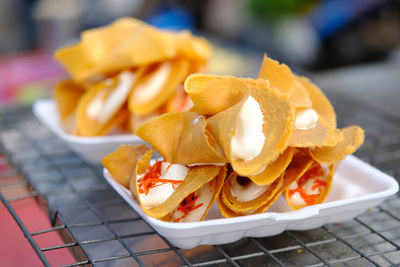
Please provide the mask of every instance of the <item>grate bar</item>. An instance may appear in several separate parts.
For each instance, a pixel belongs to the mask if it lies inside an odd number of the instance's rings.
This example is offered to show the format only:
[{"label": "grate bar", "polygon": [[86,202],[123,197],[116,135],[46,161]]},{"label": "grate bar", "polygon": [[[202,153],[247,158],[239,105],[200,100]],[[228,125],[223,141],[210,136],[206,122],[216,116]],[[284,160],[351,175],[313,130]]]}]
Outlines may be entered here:
[{"label": "grate bar", "polygon": [[59,226],[48,229],[35,232],[31,233],[32,236],[41,234],[50,232],[59,230],[64,229],[65,229],[65,226],[63,225],[61,226]]},{"label": "grate bar", "polygon": [[28,182],[26,181],[20,181],[22,182],[17,182],[5,184],[0,184],[0,188],[6,188],[11,187],[24,186],[28,185]]},{"label": "grate bar", "polygon": [[330,230],[325,226],[322,227],[328,232],[334,236],[339,240],[349,247],[364,258],[368,260],[370,262],[376,266],[380,266],[379,265],[365,254],[359,250],[357,249],[344,239],[337,235],[337,234]]},{"label": "grate bar", "polygon": [[287,234],[298,243],[299,243],[301,247],[302,247],[311,253],[316,257],[323,263],[328,266],[332,266],[320,256],[316,253],[309,247],[303,242],[294,235],[289,231],[287,231]]},{"label": "grate bar", "polygon": [[263,251],[263,253],[267,255],[271,258],[278,264],[281,266],[284,266],[284,264],[276,257],[269,251],[261,245],[258,241],[253,238],[250,238],[250,239],[257,247]]},{"label": "grate bar", "polygon": [[224,251],[220,246],[215,246],[217,245],[213,246],[224,256],[229,263],[231,263],[231,265],[238,267],[240,266]]},{"label": "grate bar", "polygon": [[7,201],[12,202],[22,200],[24,199],[33,197],[41,195],[38,192],[34,191],[33,192],[25,193],[27,194],[20,195],[16,197],[8,198]]},{"label": "grate bar", "polygon": [[63,265],[57,266],[60,267],[71,267],[83,265],[91,263],[88,261],[80,261],[82,262],[78,262],[70,264]]},{"label": "grate bar", "polygon": [[61,245],[54,246],[43,248],[40,249],[43,251],[47,251],[63,248],[67,248],[72,247],[77,245],[77,244],[75,241],[74,243],[70,243]]}]

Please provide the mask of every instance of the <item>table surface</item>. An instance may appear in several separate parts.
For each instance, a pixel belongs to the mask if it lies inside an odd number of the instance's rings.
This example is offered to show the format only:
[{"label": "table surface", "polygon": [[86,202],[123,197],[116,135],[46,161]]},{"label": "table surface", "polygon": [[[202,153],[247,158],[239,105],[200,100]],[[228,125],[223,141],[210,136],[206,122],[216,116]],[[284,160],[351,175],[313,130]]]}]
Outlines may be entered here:
[{"label": "table surface", "polygon": [[[107,183],[102,176],[101,166],[93,166],[84,162],[61,141],[40,124],[32,114],[30,107],[10,107],[0,107],[0,152],[12,167],[12,172],[18,173],[28,181],[7,185],[6,180],[11,170],[0,169],[0,195],[3,202],[18,223],[43,263],[48,266],[60,264],[49,261],[48,252],[70,248],[76,258],[76,262],[68,263],[63,266],[87,265],[106,266],[203,266],[214,265],[253,266],[259,264],[263,266],[400,266],[400,199],[398,195],[391,197],[379,206],[349,221],[338,224],[330,224],[310,231],[286,231],[277,236],[262,238],[245,238],[232,244],[213,246],[202,246],[188,250],[175,248],[139,217]],[[400,112],[392,110],[396,107],[400,109],[400,105],[393,105],[390,111],[384,104],[390,96],[379,97],[384,92],[391,92],[393,102],[400,100],[400,83],[381,83],[389,89],[385,91],[354,88],[348,84],[339,82],[347,79],[336,80],[336,75],[323,74],[316,77],[317,81],[325,84],[325,91],[336,109],[339,127],[355,124],[361,125],[366,131],[365,144],[354,154],[397,179],[400,177],[400,116]],[[33,197],[48,209],[50,218],[53,226],[38,232],[30,232],[25,226],[27,221],[20,217],[13,207],[13,201]],[[36,240],[50,232],[56,232],[64,239],[64,243],[41,248]],[[7,197],[6,190],[15,186],[21,186],[29,188],[18,196]],[[376,93],[375,101],[366,101],[365,94],[369,90]]]}]

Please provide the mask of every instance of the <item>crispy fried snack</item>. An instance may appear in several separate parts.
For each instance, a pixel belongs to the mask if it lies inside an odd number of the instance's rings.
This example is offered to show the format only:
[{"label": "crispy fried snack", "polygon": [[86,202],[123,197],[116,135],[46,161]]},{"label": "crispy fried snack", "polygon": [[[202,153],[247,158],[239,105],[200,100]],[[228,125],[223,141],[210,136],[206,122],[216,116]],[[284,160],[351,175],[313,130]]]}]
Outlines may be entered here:
[{"label": "crispy fried snack", "polygon": [[[74,45],[57,50],[54,55],[55,59],[69,72],[73,81],[69,84],[61,83],[57,88],[55,97],[58,102],[65,101],[66,103],[60,110],[63,121],[67,113],[74,117],[72,122],[76,121],[77,127],[70,131],[77,135],[88,136],[95,136],[108,134],[114,127],[119,127],[119,131],[135,130],[145,120],[159,112],[174,111],[184,111],[191,107],[188,97],[182,94],[182,86],[187,75],[205,68],[207,62],[211,55],[211,47],[205,38],[193,36],[189,31],[175,32],[163,31],[138,20],[129,18],[122,18],[104,27],[87,30],[81,34],[81,41]],[[70,103],[79,102],[76,114],[71,113],[72,107]],[[77,97],[75,87],[81,87],[82,91]],[[129,115],[125,109],[125,106],[129,107]],[[60,95],[69,97],[63,100]]]}]

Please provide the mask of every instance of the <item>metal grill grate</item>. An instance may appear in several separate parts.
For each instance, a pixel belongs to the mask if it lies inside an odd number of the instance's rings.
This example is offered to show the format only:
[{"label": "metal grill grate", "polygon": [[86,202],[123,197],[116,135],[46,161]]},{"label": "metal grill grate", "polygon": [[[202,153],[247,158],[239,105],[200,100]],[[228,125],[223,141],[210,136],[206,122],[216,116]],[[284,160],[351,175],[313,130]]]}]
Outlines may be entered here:
[{"label": "metal grill grate", "polygon": [[[101,173],[101,167],[88,165],[77,156],[60,140],[55,137],[34,118],[29,108],[8,107],[0,110],[0,148],[4,158],[0,158],[0,197],[3,202],[44,264],[48,266],[61,264],[50,262],[47,253],[62,249],[69,249],[74,255],[77,261],[63,266],[90,265],[103,266],[145,266],[152,265],[203,266],[214,265],[253,266],[258,264],[269,266],[339,266],[400,266],[400,196],[392,197],[376,208],[372,209],[352,220],[339,224],[332,224],[308,231],[287,231],[277,236],[262,238],[246,238],[231,244],[216,246],[202,246],[188,250],[175,248],[139,217],[105,181]],[[370,107],[363,103],[355,103],[354,99],[336,93],[329,96],[336,105],[340,126],[355,124],[359,124],[366,129],[366,142],[356,155],[394,177],[400,177],[400,152],[400,120]],[[34,232],[29,232],[25,221],[20,217],[12,204],[24,198],[43,199],[48,208],[52,228]],[[45,247],[38,247],[37,238],[55,231],[63,237],[64,244]],[[15,187],[31,188],[16,196],[7,197],[7,192]],[[21,177],[18,181],[10,180],[16,173]]]}]

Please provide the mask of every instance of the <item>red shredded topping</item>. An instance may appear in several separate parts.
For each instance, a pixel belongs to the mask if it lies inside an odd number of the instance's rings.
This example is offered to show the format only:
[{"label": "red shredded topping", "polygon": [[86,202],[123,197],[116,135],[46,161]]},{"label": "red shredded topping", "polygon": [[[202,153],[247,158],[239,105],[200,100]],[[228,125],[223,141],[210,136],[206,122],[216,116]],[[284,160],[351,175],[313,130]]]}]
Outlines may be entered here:
[{"label": "red shredded topping", "polygon": [[[291,197],[292,197],[294,193],[298,192],[303,200],[308,204],[306,205],[311,205],[315,204],[318,196],[321,196],[318,194],[308,194],[303,188],[303,187],[309,179],[315,178],[318,177],[322,177],[326,174],[320,164],[316,164],[310,168],[305,174],[297,180],[297,182],[298,188],[292,189],[290,189],[288,193],[290,198]],[[320,179],[314,179],[314,183],[312,187],[312,191],[323,186],[327,186],[327,182]]]},{"label": "red shredded topping", "polygon": [[178,222],[188,215],[191,212],[202,206],[205,203],[200,203],[197,205],[195,205],[197,200],[198,200],[198,195],[194,192],[190,194],[189,194],[180,204],[177,209],[177,211],[180,211],[185,214],[173,221]]},{"label": "red shredded topping", "polygon": [[143,193],[147,195],[151,188],[153,188],[161,185],[166,183],[170,183],[174,185],[183,183],[184,181],[168,179],[162,179],[160,178],[161,174],[161,168],[163,161],[157,161],[154,165],[149,167],[147,172],[144,176],[142,180],[138,182],[138,190],[140,194],[144,194]]}]

